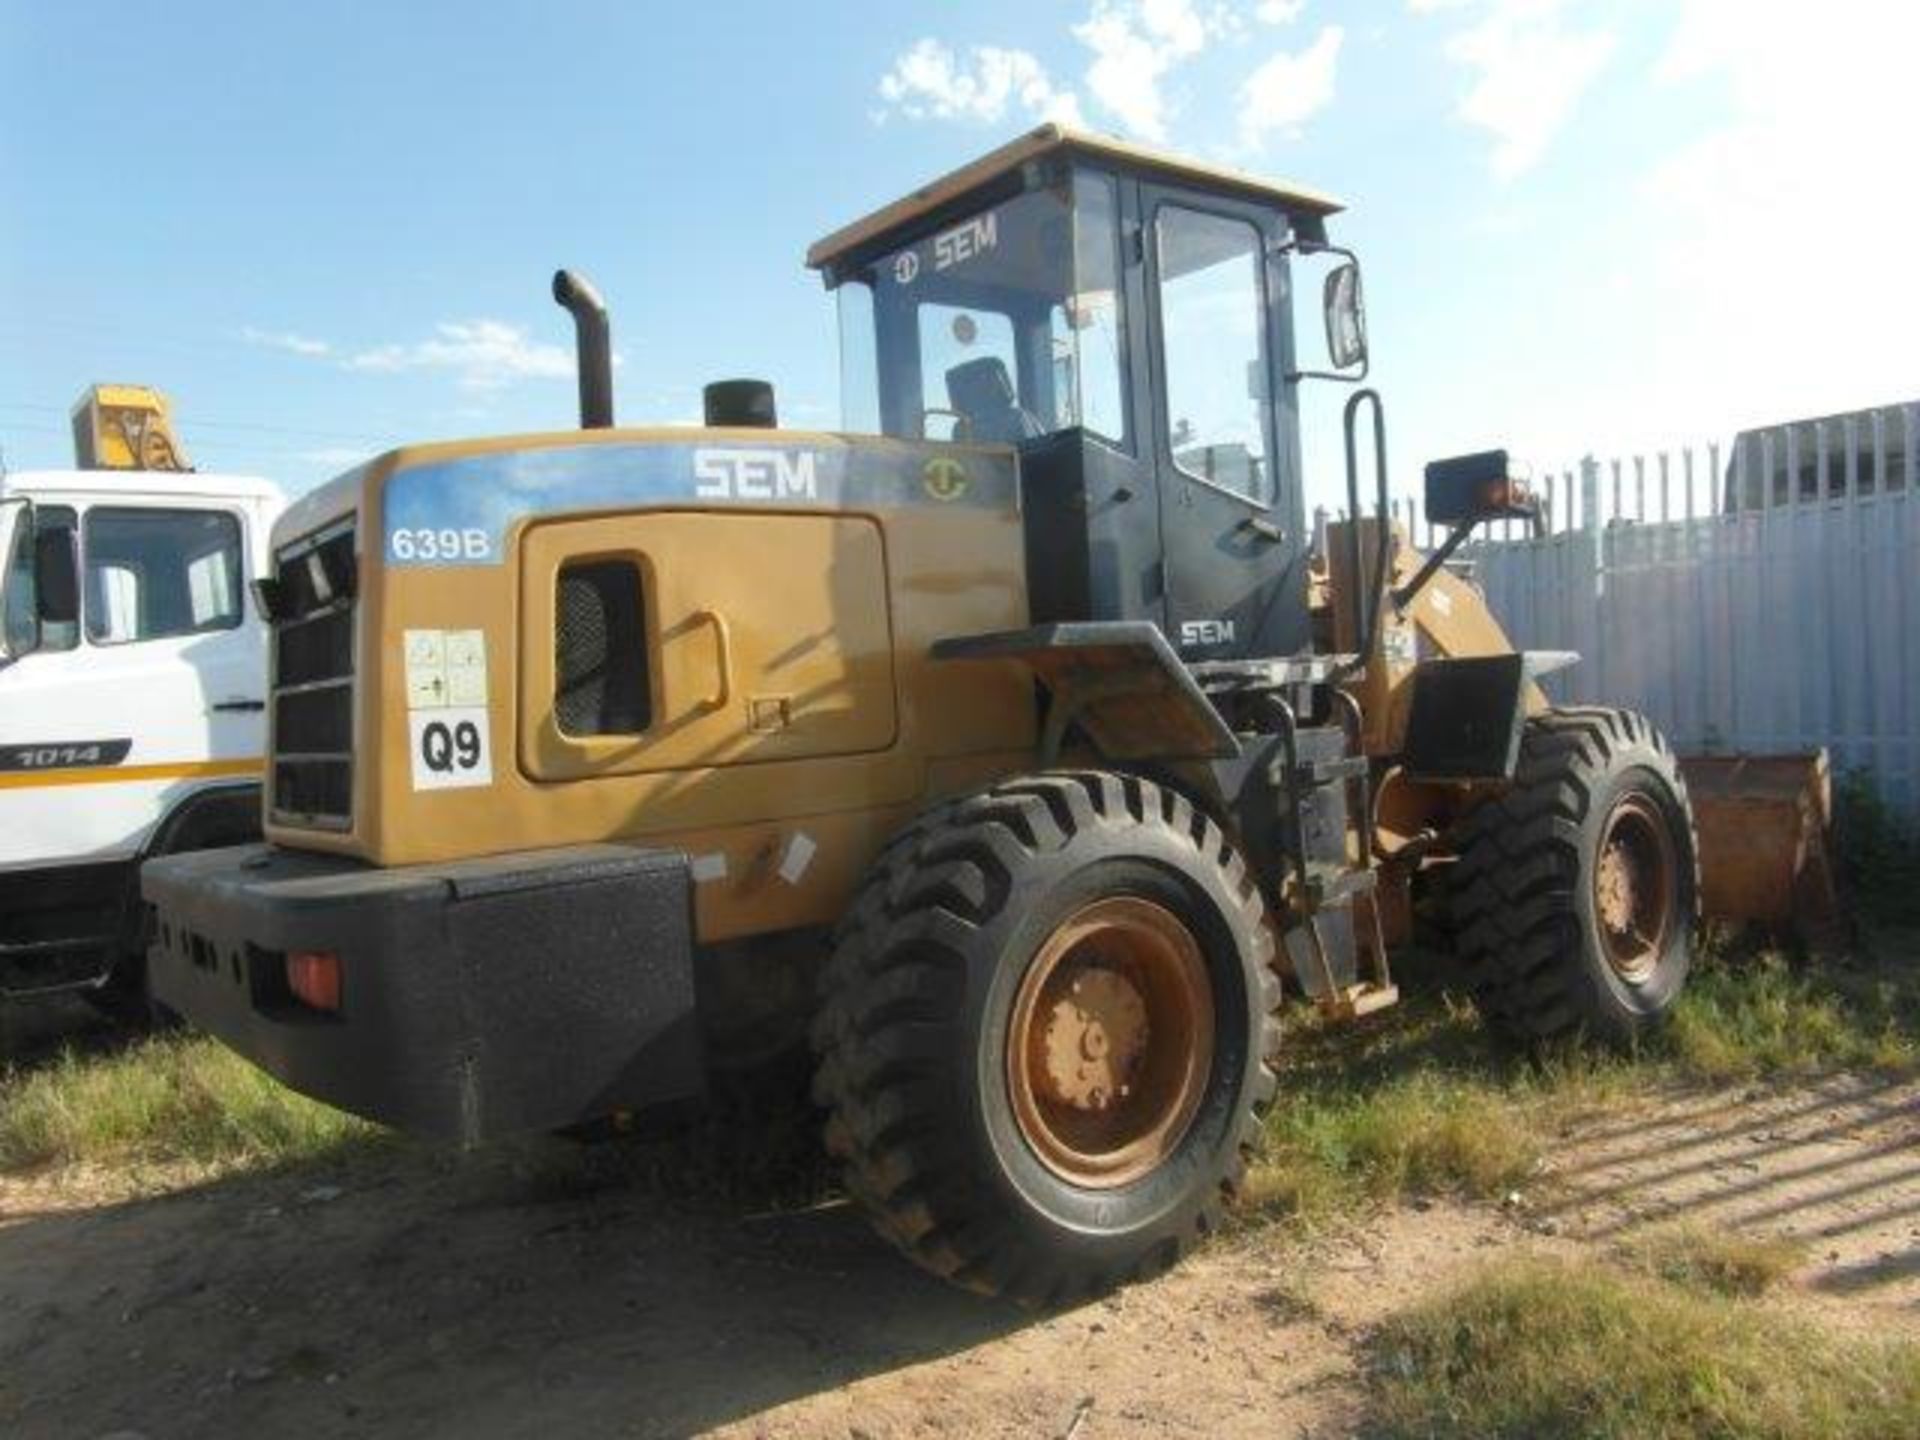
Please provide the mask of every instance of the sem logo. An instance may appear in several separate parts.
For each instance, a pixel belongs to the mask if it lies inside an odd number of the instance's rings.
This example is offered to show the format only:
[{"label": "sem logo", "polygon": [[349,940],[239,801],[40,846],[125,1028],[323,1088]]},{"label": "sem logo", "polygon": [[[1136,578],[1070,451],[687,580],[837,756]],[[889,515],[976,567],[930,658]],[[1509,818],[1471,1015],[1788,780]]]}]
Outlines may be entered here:
[{"label": "sem logo", "polygon": [[895,282],[903,286],[910,284],[916,279],[920,269],[920,260],[916,251],[908,250],[897,256],[893,264]]},{"label": "sem logo", "polygon": [[693,453],[697,495],[703,498],[768,500],[794,498],[817,499],[815,456],[812,452],[791,452],[761,449],[701,449]]},{"label": "sem logo", "polygon": [[935,270],[942,271],[997,247],[997,214],[989,213],[966,222],[952,230],[936,237],[934,243]]},{"label": "sem logo", "polygon": [[970,480],[965,467],[959,460],[943,457],[928,460],[923,468],[923,487],[930,498],[945,502],[951,502],[965,495]]},{"label": "sem logo", "polygon": [[1235,622],[1230,619],[1209,619],[1183,622],[1180,632],[1180,643],[1183,647],[1220,645],[1232,642],[1236,635]]}]

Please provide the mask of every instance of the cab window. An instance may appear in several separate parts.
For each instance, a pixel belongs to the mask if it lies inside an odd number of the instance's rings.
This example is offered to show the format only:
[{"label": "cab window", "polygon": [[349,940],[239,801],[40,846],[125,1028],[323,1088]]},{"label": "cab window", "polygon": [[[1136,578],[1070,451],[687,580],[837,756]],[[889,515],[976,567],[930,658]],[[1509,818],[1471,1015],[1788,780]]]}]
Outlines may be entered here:
[{"label": "cab window", "polygon": [[97,644],[119,644],[233,628],[241,622],[242,573],[240,528],[235,516],[225,512],[102,507],[89,510],[85,522],[85,611],[88,639]]},{"label": "cab window", "polygon": [[1268,499],[1268,357],[1260,234],[1249,222],[1167,204],[1159,209],[1155,220],[1159,295],[1169,443],[1173,462],[1184,473],[1259,503]]},{"label": "cab window", "polygon": [[946,223],[915,242],[879,256],[840,280],[843,403],[847,427],[905,438],[1015,443],[1079,427],[1123,447],[1128,443],[1124,326],[1121,307],[1117,192],[1111,176],[1064,171],[1054,182]]},{"label": "cab window", "polygon": [[1019,368],[1013,321],[1007,314],[983,308],[927,303],[918,307],[919,344],[922,363],[924,430],[925,438],[1004,443],[1014,443],[1043,433],[1040,420],[1020,405],[1016,384]]}]

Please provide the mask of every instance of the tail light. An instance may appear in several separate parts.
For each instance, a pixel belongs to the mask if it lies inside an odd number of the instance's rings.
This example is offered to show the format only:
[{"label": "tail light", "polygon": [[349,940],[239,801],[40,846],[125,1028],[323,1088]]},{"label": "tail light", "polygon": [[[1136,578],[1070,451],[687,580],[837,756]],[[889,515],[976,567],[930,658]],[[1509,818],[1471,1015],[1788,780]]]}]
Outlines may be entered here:
[{"label": "tail light", "polygon": [[332,1013],[338,1012],[341,1001],[341,969],[338,954],[325,951],[291,951],[286,958],[286,973],[288,986],[294,996],[311,1009]]}]

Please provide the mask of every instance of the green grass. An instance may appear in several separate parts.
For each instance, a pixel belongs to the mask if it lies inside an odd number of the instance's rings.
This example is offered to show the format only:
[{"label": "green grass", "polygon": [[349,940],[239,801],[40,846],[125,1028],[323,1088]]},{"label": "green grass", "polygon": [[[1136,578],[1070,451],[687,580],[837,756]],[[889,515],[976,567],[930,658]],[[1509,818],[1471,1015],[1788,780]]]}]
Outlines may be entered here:
[{"label": "green grass", "polygon": [[1840,873],[1847,884],[1852,910],[1870,923],[1920,928],[1920,825],[1888,808],[1879,798],[1866,772],[1854,771],[1842,774],[1834,786],[1834,850]]},{"label": "green grass", "polygon": [[1307,1005],[1295,1006],[1288,1018],[1278,1100],[1268,1119],[1265,1150],[1248,1184],[1255,1214],[1290,1214],[1310,1225],[1377,1203],[1426,1193],[1490,1197],[1523,1187],[1554,1137],[1580,1118],[1661,1092],[1745,1080],[1863,1069],[1903,1076],[1920,1071],[1920,934],[1896,929],[1876,935],[1868,952],[1843,960],[1800,962],[1778,952],[1709,946],[1667,1026],[1626,1057],[1579,1045],[1562,1046],[1542,1058],[1505,1052],[1485,1031],[1443,962],[1415,955],[1402,965],[1404,1004],[1356,1027],[1325,1024]]},{"label": "green grass", "polygon": [[1806,1261],[1807,1249],[1801,1241],[1774,1235],[1737,1235],[1700,1223],[1685,1223],[1637,1233],[1622,1244],[1620,1258],[1626,1266],[1686,1290],[1729,1298],[1755,1298],[1778,1286]]},{"label": "green grass", "polygon": [[1603,1264],[1518,1260],[1498,1264],[1461,1287],[1386,1323],[1372,1339],[1373,1433],[1385,1437],[1475,1437],[1559,1437],[1598,1440],[1863,1440],[1920,1435],[1920,1348],[1834,1334],[1761,1304],[1694,1290]]},{"label": "green grass", "polygon": [[[1778,954],[1714,950],[1703,957],[1670,1025],[1632,1057],[1567,1046],[1544,1058],[1515,1055],[1492,1043],[1444,962],[1409,956],[1401,968],[1408,997],[1400,1007],[1355,1026],[1329,1024],[1300,1004],[1287,1017],[1280,1089],[1249,1184],[1250,1215],[1314,1225],[1363,1216],[1371,1206],[1421,1195],[1499,1196],[1530,1184],[1542,1154],[1578,1119],[1668,1089],[1844,1069],[1920,1073],[1920,933],[1901,929],[1877,935],[1870,955],[1805,965]],[[209,1039],[165,1035],[108,1054],[69,1054],[0,1074],[0,1171],[77,1163],[174,1163],[226,1169],[266,1166],[325,1155],[383,1132],[291,1093]],[[618,1185],[744,1204],[809,1204],[831,1192],[831,1171],[819,1157],[802,1078],[794,1080],[789,1104],[716,1110],[651,1142],[542,1153],[529,1175],[534,1192],[564,1194]]]},{"label": "green grass", "polygon": [[1728,956],[1709,953],[1697,967],[1656,1050],[1687,1078],[1715,1081],[1846,1068],[1902,1073],[1920,1068],[1920,940],[1895,932],[1869,941],[1888,956],[1883,963],[1857,956],[1799,965],[1779,952]]},{"label": "green grass", "polygon": [[209,1038],[164,1034],[107,1054],[81,1054],[70,1050],[37,1067],[0,1074],[0,1170],[17,1171],[57,1165],[181,1165],[209,1169],[268,1166],[315,1158],[380,1135],[378,1128],[296,1095]]}]

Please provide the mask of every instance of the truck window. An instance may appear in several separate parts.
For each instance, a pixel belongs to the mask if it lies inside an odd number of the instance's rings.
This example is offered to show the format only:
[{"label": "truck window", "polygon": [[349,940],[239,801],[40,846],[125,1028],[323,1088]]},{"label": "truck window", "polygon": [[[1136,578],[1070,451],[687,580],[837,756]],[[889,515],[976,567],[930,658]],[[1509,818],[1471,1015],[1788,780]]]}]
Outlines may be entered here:
[{"label": "truck window", "polygon": [[240,527],[235,516],[224,512],[101,507],[89,510],[85,523],[86,586],[85,609],[88,638],[96,644],[117,644],[232,628],[240,623],[241,570]]},{"label": "truck window", "polygon": [[[34,614],[39,604],[34,571],[35,535],[61,531],[71,537],[76,521],[75,511],[65,506],[35,506],[33,526],[19,525],[6,568],[6,588],[0,611],[4,616],[8,652],[18,655],[33,642]],[[61,623],[41,622],[38,651],[62,651],[74,648],[78,641],[79,624],[70,621]]]},{"label": "truck window", "polygon": [[1184,472],[1259,502],[1266,500],[1266,358],[1260,236],[1253,226],[1241,220],[1165,205],[1156,217],[1161,321],[1169,441],[1174,462]]}]

